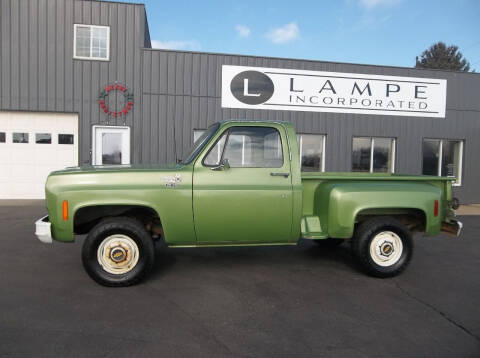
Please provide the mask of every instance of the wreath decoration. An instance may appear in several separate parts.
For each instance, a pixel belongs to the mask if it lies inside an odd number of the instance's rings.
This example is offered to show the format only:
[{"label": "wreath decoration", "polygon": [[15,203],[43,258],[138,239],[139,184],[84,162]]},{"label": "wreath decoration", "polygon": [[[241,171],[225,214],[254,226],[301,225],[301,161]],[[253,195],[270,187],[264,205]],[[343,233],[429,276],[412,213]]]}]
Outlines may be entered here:
[{"label": "wreath decoration", "polygon": [[[108,117],[112,116],[115,118],[125,116],[129,113],[134,103],[133,97],[134,99],[133,93],[129,92],[126,86],[116,83],[114,84],[106,85],[104,89],[101,92],[98,98],[98,102],[101,109]],[[125,101],[124,107],[120,111],[114,110],[108,107],[106,103],[107,97],[115,91],[119,91],[124,97]]]}]

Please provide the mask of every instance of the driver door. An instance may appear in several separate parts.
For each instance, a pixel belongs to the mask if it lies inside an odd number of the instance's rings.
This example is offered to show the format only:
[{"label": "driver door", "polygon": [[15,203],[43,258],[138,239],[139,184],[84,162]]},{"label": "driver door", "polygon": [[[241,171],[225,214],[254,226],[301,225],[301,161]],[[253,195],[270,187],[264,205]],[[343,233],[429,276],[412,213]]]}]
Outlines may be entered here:
[{"label": "driver door", "polygon": [[195,162],[193,181],[193,205],[196,236],[198,244],[245,243],[281,243],[290,241],[292,226],[292,185],[290,171],[289,150],[282,125],[269,126],[247,125],[229,127],[220,135],[214,145]]}]

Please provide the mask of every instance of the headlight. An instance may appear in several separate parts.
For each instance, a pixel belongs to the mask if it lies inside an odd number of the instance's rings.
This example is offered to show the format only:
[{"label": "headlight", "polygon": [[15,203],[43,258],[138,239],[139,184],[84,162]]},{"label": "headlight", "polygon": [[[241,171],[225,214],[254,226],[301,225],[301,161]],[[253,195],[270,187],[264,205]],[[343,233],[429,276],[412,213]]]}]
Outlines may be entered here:
[{"label": "headlight", "polygon": [[460,204],[460,203],[459,199],[454,197],[450,202],[450,205],[453,210],[457,210],[459,208]]}]

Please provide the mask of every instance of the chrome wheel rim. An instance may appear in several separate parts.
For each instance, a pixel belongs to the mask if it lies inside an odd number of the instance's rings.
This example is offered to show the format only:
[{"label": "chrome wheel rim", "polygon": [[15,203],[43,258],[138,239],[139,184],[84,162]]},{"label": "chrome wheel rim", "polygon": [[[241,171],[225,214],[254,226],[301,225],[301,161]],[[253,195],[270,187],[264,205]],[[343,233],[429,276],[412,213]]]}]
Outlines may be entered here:
[{"label": "chrome wheel rim", "polygon": [[97,258],[98,262],[106,272],[117,275],[124,274],[132,270],[138,262],[139,258],[139,250],[137,245],[134,240],[127,236],[122,234],[117,234],[106,237],[100,244],[97,251]]},{"label": "chrome wheel rim", "polygon": [[372,259],[377,265],[385,267],[393,265],[398,262],[402,255],[403,251],[403,244],[401,238],[395,233],[391,231],[382,231],[374,236],[370,244],[370,255]]}]

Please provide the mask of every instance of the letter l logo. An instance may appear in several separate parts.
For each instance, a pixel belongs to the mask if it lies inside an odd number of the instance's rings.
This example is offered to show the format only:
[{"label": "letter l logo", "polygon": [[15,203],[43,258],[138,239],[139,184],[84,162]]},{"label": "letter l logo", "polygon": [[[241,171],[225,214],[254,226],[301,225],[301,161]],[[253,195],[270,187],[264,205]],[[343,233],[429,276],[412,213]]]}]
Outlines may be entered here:
[{"label": "letter l logo", "polygon": [[252,96],[257,97],[261,96],[261,93],[249,93],[248,81],[249,81],[248,79],[244,79],[244,88],[243,95],[246,96]]}]

